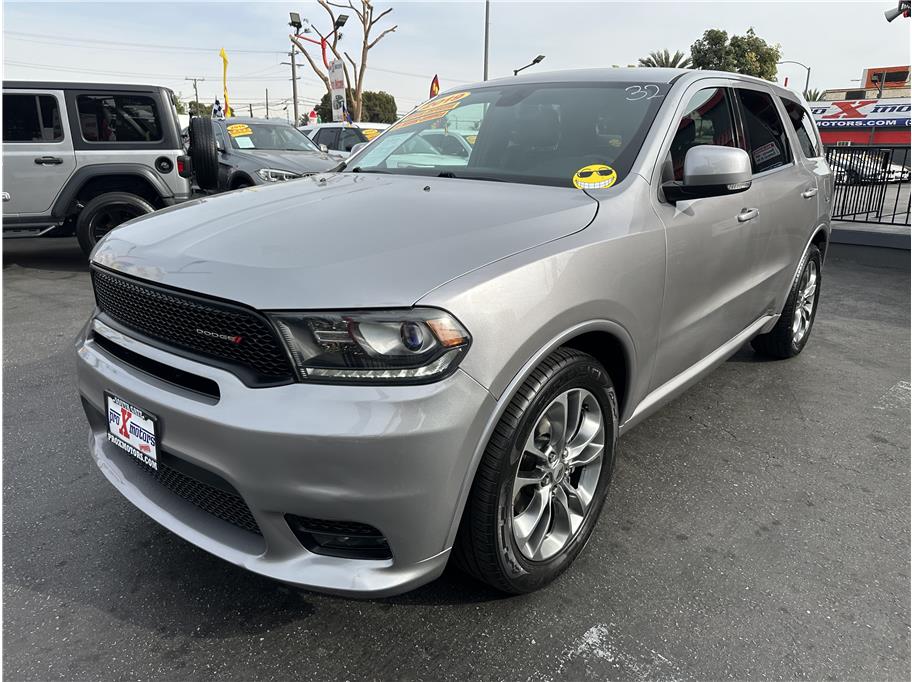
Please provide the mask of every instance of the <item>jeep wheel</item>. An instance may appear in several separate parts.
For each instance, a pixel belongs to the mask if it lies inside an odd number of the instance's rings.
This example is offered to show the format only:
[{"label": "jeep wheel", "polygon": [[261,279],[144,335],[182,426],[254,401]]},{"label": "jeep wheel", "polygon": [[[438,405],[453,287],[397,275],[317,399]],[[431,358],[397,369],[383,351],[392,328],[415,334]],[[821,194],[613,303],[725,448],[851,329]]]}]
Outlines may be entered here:
[{"label": "jeep wheel", "polygon": [[477,578],[504,592],[521,593],[533,591],[553,581],[572,563],[588,541],[603,506],[612,473],[617,435],[618,414],[615,390],[605,369],[590,355],[571,349],[559,349],[544,360],[515,394],[494,432],[478,469],[462,518],[454,552],[457,565]]},{"label": "jeep wheel", "polygon": [[212,123],[209,118],[194,117],[190,121],[190,145],[189,154],[191,158],[192,169],[197,183],[201,189],[208,190],[217,189],[218,181],[218,152]]},{"label": "jeep wheel", "polygon": [[80,246],[84,253],[88,256],[99,240],[106,234],[119,225],[134,218],[153,212],[155,208],[147,201],[135,195],[124,192],[112,192],[97,196],[88,202],[79,214],[77,219],[76,234]]}]

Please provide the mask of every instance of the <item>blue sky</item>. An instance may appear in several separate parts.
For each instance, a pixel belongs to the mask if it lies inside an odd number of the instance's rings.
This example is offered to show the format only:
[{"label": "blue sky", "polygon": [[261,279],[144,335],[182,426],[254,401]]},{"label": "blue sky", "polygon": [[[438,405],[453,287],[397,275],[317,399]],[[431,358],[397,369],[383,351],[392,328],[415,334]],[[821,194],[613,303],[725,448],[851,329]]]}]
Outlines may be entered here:
[{"label": "blue sky", "polygon": [[[262,115],[267,86],[274,115],[282,115],[275,105],[291,96],[289,67],[280,65],[288,48],[288,11],[297,11],[325,28],[324,11],[314,2],[182,2],[55,3],[35,1],[4,3],[4,78],[140,82],[161,83],[189,97],[193,89],[183,76],[205,76],[200,86],[201,99],[210,100],[221,92],[219,48],[224,46],[229,56],[229,92],[237,109],[254,103],[254,114]],[[653,49],[687,50],[707,27],[742,33],[751,25],[764,39],[782,44],[783,56],[812,66],[811,88],[849,86],[865,67],[909,63],[909,19],[887,23],[882,14],[895,0],[867,2],[585,2],[516,2],[493,0],[491,14],[490,75],[507,75],[539,53],[547,56],[541,70],[630,64]],[[378,8],[395,7],[388,19],[400,27],[370,52],[366,88],[391,92],[404,112],[426,97],[430,78],[438,72],[443,89],[481,79],[484,2],[374,2]],[[322,85],[305,63],[300,71],[300,98],[310,104],[322,95]],[[804,69],[788,65],[781,67],[780,80],[790,75],[790,85],[804,86]],[[357,52],[361,39],[351,21],[342,44]],[[130,44],[153,45],[158,48],[130,48]]]}]

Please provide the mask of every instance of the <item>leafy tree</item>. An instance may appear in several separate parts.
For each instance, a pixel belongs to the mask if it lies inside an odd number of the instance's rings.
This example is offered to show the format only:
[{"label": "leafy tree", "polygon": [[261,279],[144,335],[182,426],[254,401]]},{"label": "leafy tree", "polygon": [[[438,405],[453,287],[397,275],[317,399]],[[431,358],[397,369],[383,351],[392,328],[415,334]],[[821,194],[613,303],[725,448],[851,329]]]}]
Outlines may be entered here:
[{"label": "leafy tree", "polygon": [[188,104],[187,111],[191,116],[206,117],[211,117],[211,106],[201,102],[191,101]]},{"label": "leafy tree", "polygon": [[677,50],[673,55],[666,49],[666,50],[650,52],[648,57],[644,58],[639,58],[638,62],[640,66],[645,67],[688,68],[691,64],[691,59],[682,52]]},{"label": "leafy tree", "polygon": [[804,91],[804,97],[808,102],[812,102],[821,101],[823,96],[823,91],[816,89],[811,89]]},{"label": "leafy tree", "polygon": [[371,91],[364,91],[362,94],[362,121],[378,123],[394,123],[397,118],[397,107],[395,99],[391,94],[381,91],[377,92]]},{"label": "leafy tree", "polygon": [[750,75],[774,81],[776,76],[776,64],[782,57],[781,46],[777,44],[771,45],[755,33],[752,27],[742,36],[733,35],[730,39],[725,31],[717,29],[708,29],[691,47],[691,60],[694,68],[727,71]]},{"label": "leafy tree", "polygon": [[[394,123],[397,118],[397,106],[393,96],[385,92],[363,91],[362,96],[362,114],[361,121],[365,122],[386,123]],[[322,122],[332,122],[332,111],[328,92],[322,98],[316,108]],[[348,110],[352,112],[352,93],[350,88],[346,93]]]}]

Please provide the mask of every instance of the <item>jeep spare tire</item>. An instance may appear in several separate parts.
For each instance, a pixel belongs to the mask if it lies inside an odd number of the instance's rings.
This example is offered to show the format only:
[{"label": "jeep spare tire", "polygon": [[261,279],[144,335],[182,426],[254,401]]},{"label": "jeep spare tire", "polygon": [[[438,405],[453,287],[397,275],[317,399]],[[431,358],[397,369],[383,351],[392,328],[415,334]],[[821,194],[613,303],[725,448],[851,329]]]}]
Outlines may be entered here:
[{"label": "jeep spare tire", "polygon": [[217,189],[218,181],[218,152],[211,120],[209,118],[193,117],[190,121],[190,154],[193,172],[196,182],[201,189],[212,190]]},{"label": "jeep spare tire", "polygon": [[123,223],[134,218],[153,212],[156,208],[146,200],[136,195],[125,192],[109,192],[95,197],[87,203],[78,215],[76,229],[77,240],[84,253],[88,256],[99,240],[109,232]]}]

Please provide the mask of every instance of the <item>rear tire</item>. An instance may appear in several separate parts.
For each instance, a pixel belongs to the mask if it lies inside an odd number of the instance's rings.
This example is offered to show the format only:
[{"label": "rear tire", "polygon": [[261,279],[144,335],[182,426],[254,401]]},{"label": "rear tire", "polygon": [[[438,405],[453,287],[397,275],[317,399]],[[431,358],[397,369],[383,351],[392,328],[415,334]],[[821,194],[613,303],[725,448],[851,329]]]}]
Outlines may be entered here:
[{"label": "rear tire", "polygon": [[153,212],[156,208],[144,199],[136,195],[124,192],[109,192],[98,196],[89,201],[79,213],[76,226],[76,234],[79,245],[85,254],[89,256],[92,250],[100,239],[109,232],[123,223],[134,218]]},{"label": "rear tire", "polygon": [[190,120],[190,147],[189,154],[191,158],[192,168],[197,183],[202,190],[216,190],[218,183],[218,150],[211,120],[207,118],[195,117]]},{"label": "rear tire", "polygon": [[567,569],[584,547],[592,533],[604,503],[613,470],[618,428],[617,394],[606,371],[591,355],[563,347],[546,358],[517,391],[496,427],[479,466],[466,504],[454,549],[456,565],[483,582],[507,593],[527,593],[547,585]]},{"label": "rear tire", "polygon": [[770,332],[757,336],[750,342],[756,352],[775,358],[784,359],[793,357],[799,354],[808,342],[817,310],[821,286],[821,254],[817,247],[811,244],[802,261],[780,317],[776,325]]}]

